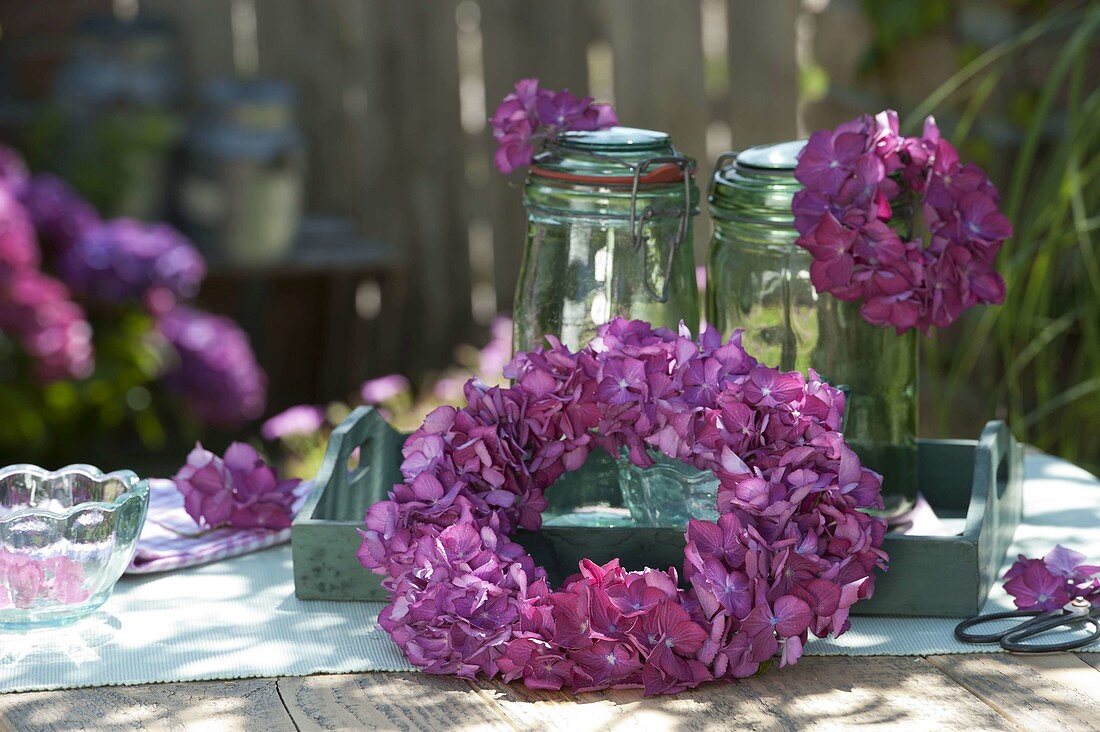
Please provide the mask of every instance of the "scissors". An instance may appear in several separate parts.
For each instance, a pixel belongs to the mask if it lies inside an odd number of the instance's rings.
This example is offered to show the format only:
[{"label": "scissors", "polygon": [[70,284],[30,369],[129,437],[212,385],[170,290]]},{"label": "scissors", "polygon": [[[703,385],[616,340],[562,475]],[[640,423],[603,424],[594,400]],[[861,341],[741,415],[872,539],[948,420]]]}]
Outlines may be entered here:
[{"label": "scissors", "polygon": [[[1100,606],[1093,608],[1088,598],[1076,597],[1060,609],[1048,611],[1010,611],[976,616],[960,622],[954,630],[955,637],[963,643],[982,644],[998,643],[1005,651],[1023,653],[1043,653],[1073,650],[1090,644],[1100,639]],[[1091,625],[1092,631],[1089,635],[1060,643],[1043,644],[1021,642],[1059,627],[1073,627],[1081,624]],[[967,632],[971,627],[988,622],[1015,618],[1031,618],[1006,630],[985,634]]]}]

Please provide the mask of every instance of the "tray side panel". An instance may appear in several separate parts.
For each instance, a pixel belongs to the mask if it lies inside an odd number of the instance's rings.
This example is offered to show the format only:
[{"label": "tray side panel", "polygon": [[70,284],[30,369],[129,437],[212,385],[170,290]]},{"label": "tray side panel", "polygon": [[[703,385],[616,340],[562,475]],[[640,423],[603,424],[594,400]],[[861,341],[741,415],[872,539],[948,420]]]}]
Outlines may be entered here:
[{"label": "tray side panel", "polygon": [[357,532],[358,524],[326,522],[296,527],[293,536],[293,559],[296,597],[305,600],[382,601],[387,600],[387,593],[381,586],[382,577],[371,572],[360,565],[355,555],[361,541]]},{"label": "tray side panel", "polygon": [[986,510],[986,523],[978,537],[979,559],[979,600],[983,603],[993,585],[997,581],[1002,564],[1023,513],[1023,446],[1018,443],[1003,422],[991,422],[985,427],[976,455],[974,482],[989,485],[990,495]]},{"label": "tray side panel", "polygon": [[[363,568],[355,556],[361,542],[357,531],[369,506],[386,498],[391,486],[400,479],[401,446],[404,437],[392,429],[371,407],[359,407],[333,432],[318,477],[305,504],[292,526],[292,550],[296,596],[300,599],[353,600],[385,600],[385,594],[380,585],[381,577]],[[348,465],[357,450],[359,459],[356,468]]]},{"label": "tray side panel", "polygon": [[959,537],[912,537],[887,535],[883,549],[890,555],[890,570],[877,576],[875,593],[872,598],[858,603],[852,609],[852,615],[888,615],[942,617],[960,617],[976,614],[979,608],[978,595],[979,577],[978,566],[978,550],[976,544]]}]

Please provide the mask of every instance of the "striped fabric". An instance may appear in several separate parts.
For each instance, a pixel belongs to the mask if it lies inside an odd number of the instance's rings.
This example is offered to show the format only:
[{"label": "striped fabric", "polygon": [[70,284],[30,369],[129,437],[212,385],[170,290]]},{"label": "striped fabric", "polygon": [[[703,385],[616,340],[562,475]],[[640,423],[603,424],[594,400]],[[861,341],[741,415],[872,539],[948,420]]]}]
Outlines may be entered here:
[{"label": "striped fabric", "polygon": [[[208,530],[200,528],[183,508],[183,497],[170,480],[155,479],[150,481],[150,503],[148,516],[134,558],[126,571],[130,574],[141,574],[180,569],[231,558],[289,541],[292,532],[289,528],[280,530],[223,528]],[[295,509],[300,506],[309,490],[310,483],[301,483],[295,491],[298,497]]]}]

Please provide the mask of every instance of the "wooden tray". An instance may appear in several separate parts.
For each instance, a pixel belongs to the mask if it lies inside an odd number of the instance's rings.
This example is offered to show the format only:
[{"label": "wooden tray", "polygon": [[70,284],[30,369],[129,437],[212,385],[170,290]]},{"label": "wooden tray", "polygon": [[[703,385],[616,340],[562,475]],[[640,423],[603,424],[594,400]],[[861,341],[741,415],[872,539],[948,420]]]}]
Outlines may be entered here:
[{"label": "wooden tray", "polygon": [[[978,440],[922,440],[919,444],[919,464],[922,493],[939,518],[958,523],[958,532],[945,535],[888,534],[883,545],[891,559],[889,572],[879,578],[873,599],[856,605],[857,614],[928,616],[963,616],[976,614],[994,582],[1022,511],[1022,450],[1003,422],[989,422]],[[350,600],[386,600],[379,577],[360,567],[355,555],[360,543],[357,531],[370,504],[385,499],[393,484],[400,481],[400,451],[405,436],[393,430],[371,407],[360,407],[334,431],[313,490],[293,524],[292,535],[296,595],[301,599]],[[548,572],[553,582],[577,571],[577,562],[584,556],[601,563],[619,555],[629,568],[682,566],[683,530],[629,525],[604,528],[546,525],[538,532],[518,532],[515,537]],[[615,468],[609,457],[597,451],[579,471],[566,475],[547,495],[551,502],[547,516],[593,500],[621,506],[617,483],[605,479]],[[360,464],[351,471],[347,466],[358,448]]]}]

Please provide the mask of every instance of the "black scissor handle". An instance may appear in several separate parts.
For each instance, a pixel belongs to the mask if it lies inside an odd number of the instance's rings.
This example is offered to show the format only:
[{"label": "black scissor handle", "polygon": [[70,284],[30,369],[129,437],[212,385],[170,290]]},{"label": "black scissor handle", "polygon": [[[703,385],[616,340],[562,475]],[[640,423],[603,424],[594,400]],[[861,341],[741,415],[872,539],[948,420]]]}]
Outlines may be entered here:
[{"label": "black scissor handle", "polygon": [[[1002,637],[1000,644],[1006,651],[1021,653],[1043,653],[1068,651],[1088,645],[1100,638],[1100,622],[1094,617],[1072,617],[1052,618],[1046,621],[1037,620],[1011,630]],[[1060,627],[1071,627],[1081,623],[1093,626],[1089,635],[1061,643],[1041,644],[1028,644],[1021,641]]]},{"label": "black scissor handle", "polygon": [[1010,628],[993,633],[983,634],[966,632],[969,628],[993,621],[1020,618],[1035,618],[1023,624],[1029,626],[1033,623],[1037,623],[1049,618],[1062,615],[1062,610],[1057,610],[1044,612],[1025,610],[1017,610],[976,616],[962,621],[955,627],[954,634],[960,642],[975,644],[998,643],[1010,633],[1023,629],[1023,625]]}]

